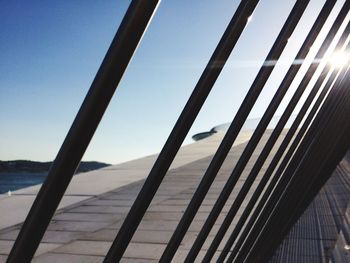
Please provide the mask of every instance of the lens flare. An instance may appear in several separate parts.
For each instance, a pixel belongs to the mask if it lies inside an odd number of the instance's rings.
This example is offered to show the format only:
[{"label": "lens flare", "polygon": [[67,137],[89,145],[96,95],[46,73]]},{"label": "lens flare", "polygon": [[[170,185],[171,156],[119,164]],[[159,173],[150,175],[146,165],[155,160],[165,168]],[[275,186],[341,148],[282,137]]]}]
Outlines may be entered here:
[{"label": "lens flare", "polygon": [[334,52],[330,57],[329,60],[328,60],[331,66],[338,68],[342,67],[350,63],[350,57],[348,52],[340,51],[336,51],[338,52]]}]

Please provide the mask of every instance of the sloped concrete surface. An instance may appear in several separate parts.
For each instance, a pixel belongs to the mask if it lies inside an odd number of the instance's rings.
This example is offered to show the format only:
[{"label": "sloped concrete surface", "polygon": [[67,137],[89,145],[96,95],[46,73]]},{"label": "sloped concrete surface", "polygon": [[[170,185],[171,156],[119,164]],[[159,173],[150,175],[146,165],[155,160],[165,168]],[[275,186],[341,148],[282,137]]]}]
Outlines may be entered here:
[{"label": "sloped concrete surface", "polygon": [[[58,211],[49,226],[42,243],[54,246],[50,250],[35,257],[33,262],[102,262],[104,257],[143,183],[144,179],[123,184],[110,191],[95,195],[87,199],[64,208]],[[177,161],[167,174],[151,205],[144,217],[125,254],[122,262],[157,262],[177,225],[199,182],[208,166],[217,147],[217,143],[210,151],[207,141],[200,141],[208,154],[203,153],[198,149],[197,157],[191,154],[191,146],[186,146],[183,158]],[[193,222],[180,247],[173,262],[182,262],[187,254],[225,183],[246,144],[237,142],[230,152],[218,174],[216,179]],[[198,258],[199,262],[208,247],[245,179],[248,172],[244,172],[223,211],[216,223]],[[20,225],[4,228],[0,233],[0,240],[6,241],[9,247],[14,241],[19,231]],[[250,161],[248,167],[252,166],[270,132],[267,132]],[[146,168],[147,158],[140,161]],[[133,162],[128,163],[135,165],[137,171],[142,170]],[[121,166],[117,169],[108,169],[112,171],[118,171]],[[214,145],[214,137],[210,139]],[[239,210],[238,217],[243,212]],[[7,250],[2,255],[6,257]],[[241,138],[238,142],[244,142]],[[246,205],[244,201],[242,209]],[[237,220],[235,218],[233,226]]]},{"label": "sloped concrete surface", "polygon": [[[59,206],[60,209],[115,189],[143,179],[147,176],[157,157],[157,154],[120,164],[111,166],[101,169],[79,174],[74,176]],[[30,208],[41,185],[36,185],[12,192],[12,197],[5,194],[0,195],[0,211],[7,211],[0,214],[0,229],[6,228],[15,224],[23,222]],[[224,134],[220,132],[204,140],[184,146],[180,150],[170,169],[174,169],[181,166],[211,155],[215,152]],[[240,134],[235,143],[237,145],[249,139],[251,132],[246,131]]]}]

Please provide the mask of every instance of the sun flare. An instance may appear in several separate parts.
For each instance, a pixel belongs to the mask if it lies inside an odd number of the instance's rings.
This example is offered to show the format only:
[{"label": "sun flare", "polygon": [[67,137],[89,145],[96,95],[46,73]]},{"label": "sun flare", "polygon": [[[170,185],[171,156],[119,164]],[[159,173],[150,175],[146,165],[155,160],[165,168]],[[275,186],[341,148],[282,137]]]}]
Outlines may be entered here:
[{"label": "sun flare", "polygon": [[350,62],[350,57],[348,52],[340,51],[336,51],[330,56],[329,61],[330,65],[331,65],[334,67],[339,68],[344,66]]}]

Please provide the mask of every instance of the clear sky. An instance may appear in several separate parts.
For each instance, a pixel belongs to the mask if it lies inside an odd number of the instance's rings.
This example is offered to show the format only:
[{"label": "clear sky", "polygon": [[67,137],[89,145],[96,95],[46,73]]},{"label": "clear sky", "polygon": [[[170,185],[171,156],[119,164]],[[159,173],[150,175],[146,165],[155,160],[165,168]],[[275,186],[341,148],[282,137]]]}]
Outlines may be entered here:
[{"label": "clear sky", "polygon": [[[1,1],[0,16],[0,160],[23,159],[46,161],[54,158],[86,94],[130,1],[125,0],[43,1],[29,1],[21,0]],[[105,115],[83,159],[115,163],[154,153],[159,152],[227,25],[240,1],[236,0],[205,0],[177,1],[163,0],[160,5]],[[208,130],[216,125],[231,121],[293,5],[296,0],[262,0],[245,30],[188,136],[185,143],[189,143],[193,134]],[[281,64],[277,66],[250,117],[260,117],[282,78],[324,2],[320,0],[312,0],[284,53]],[[337,11],[343,1],[339,1]]]}]

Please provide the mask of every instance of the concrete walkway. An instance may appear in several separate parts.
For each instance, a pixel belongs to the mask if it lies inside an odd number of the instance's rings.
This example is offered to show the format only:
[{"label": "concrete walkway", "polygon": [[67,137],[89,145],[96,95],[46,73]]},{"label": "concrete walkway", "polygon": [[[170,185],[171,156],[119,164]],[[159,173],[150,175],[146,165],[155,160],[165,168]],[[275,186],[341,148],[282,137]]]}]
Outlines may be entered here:
[{"label": "concrete walkway", "polygon": [[[70,205],[66,203],[64,208],[58,210],[50,224],[33,260],[37,263],[101,263],[144,182],[145,171],[150,169],[155,157],[151,156],[91,173],[79,175],[70,189],[70,195],[82,194],[83,200]],[[221,134],[208,139],[182,148],[179,157],[167,174],[151,205],[143,218],[124,255],[122,262],[158,262],[168,242],[211,160]],[[348,250],[349,224],[350,156],[340,163],[332,177],[277,250],[271,262],[328,262],[331,257],[333,262],[349,262]],[[183,240],[172,262],[183,262],[194,242],[216,200],[245,146],[245,137],[240,137],[239,142],[231,150]],[[268,130],[248,163],[247,168],[239,179],[231,195],[202,248],[195,262],[201,262],[216,233],[260,152],[270,133]],[[0,262],[4,262],[19,232],[21,224],[0,229]],[[231,232],[262,176],[276,150],[274,148],[233,221],[228,233]],[[29,196],[36,191],[35,187],[22,190],[23,196]],[[214,263],[228,236],[226,234],[213,259]],[[93,174],[104,180],[96,180]],[[15,198],[22,195],[16,192]],[[112,176],[117,173],[118,179]],[[24,205],[17,202],[18,207]],[[88,179],[93,180],[92,184]]]},{"label": "concrete walkway", "polygon": [[[143,183],[144,180],[123,182],[117,188],[114,184],[114,190],[108,191],[110,186],[105,186],[105,193],[99,194],[59,210],[50,224],[33,262],[102,262],[104,257]],[[208,165],[217,146],[219,135],[183,148],[182,151],[183,157],[179,157],[167,174],[157,194],[143,219],[124,256],[123,262],[154,262],[158,261],[173,232]],[[175,257],[174,262],[182,262],[210,211],[216,199],[240,155],[245,145],[236,143],[222,167],[213,185],[183,241]],[[0,231],[0,260],[6,258],[19,231],[20,225],[16,225]],[[202,250],[198,260],[202,257],[226,213],[245,179],[247,172],[245,172],[237,185]],[[128,163],[130,168],[135,166],[134,171],[142,173],[142,169],[150,169],[149,160],[153,157],[149,157]],[[249,162],[248,167],[252,166],[261,149],[260,143],[258,149]],[[121,167],[128,167],[124,164],[115,167],[113,171],[123,173]],[[250,135],[245,133],[245,137],[240,137],[239,142],[245,141]],[[204,157],[203,150],[212,155]],[[266,141],[269,134],[268,131],[262,141]],[[131,165],[139,163],[144,166]],[[211,143],[213,148],[209,149]]]},{"label": "concrete walkway", "polygon": [[[147,176],[158,155],[152,155],[150,156],[120,164],[111,166],[101,169],[79,174],[74,176],[59,206],[60,209],[76,203],[104,193],[140,180]],[[0,229],[1,229],[23,222],[28,212],[41,185],[29,187],[12,192],[12,197],[5,194],[0,195],[0,211],[7,211],[0,214]],[[215,152],[224,134],[221,131],[213,136],[201,141],[184,146],[180,150],[170,169],[174,169],[181,166],[211,155]],[[250,132],[242,132],[234,144],[237,145],[249,139],[251,134]]]}]

